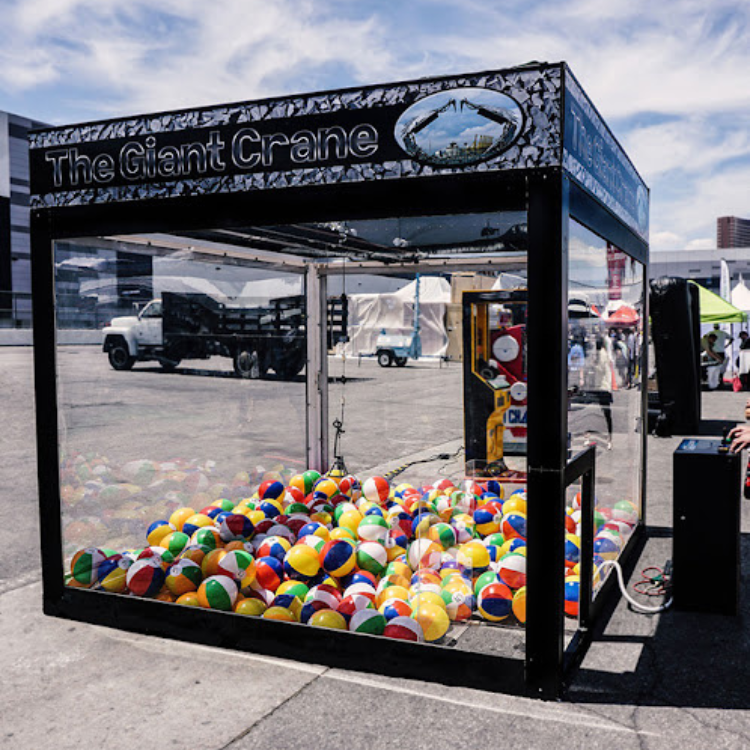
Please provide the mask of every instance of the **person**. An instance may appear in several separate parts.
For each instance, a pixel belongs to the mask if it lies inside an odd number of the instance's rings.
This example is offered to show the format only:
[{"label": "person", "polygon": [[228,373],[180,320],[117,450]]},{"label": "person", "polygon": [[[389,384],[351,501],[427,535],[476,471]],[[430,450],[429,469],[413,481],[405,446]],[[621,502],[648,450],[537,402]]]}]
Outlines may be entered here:
[{"label": "person", "polygon": [[740,343],[739,350],[745,350],[750,349],[750,336],[747,331],[741,331],[739,334]]},{"label": "person", "polygon": [[[608,437],[605,449],[610,450],[612,446],[613,424],[611,409],[613,401],[612,391],[613,383],[613,376],[612,361],[605,341],[602,336],[597,336],[590,373],[591,380],[586,395],[599,404],[602,410],[605,419]],[[590,445],[593,441],[588,437],[583,445]]]},{"label": "person", "polygon": [[719,386],[721,371],[721,367],[725,357],[716,351],[716,346],[717,336],[712,330],[701,339],[701,347],[706,354],[707,364],[707,377],[709,390],[716,390]]}]

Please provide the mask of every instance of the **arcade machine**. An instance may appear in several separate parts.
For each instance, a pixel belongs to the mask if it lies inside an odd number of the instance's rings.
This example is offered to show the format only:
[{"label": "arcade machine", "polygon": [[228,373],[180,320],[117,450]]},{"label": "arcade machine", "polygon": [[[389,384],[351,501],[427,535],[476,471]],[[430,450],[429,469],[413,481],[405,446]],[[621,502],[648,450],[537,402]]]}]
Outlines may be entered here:
[{"label": "arcade machine", "polygon": [[527,421],[526,320],[527,290],[503,291],[465,291],[462,298],[463,314],[465,447],[467,477],[500,479],[504,482],[525,482],[525,462],[509,462],[508,456],[526,456]]}]

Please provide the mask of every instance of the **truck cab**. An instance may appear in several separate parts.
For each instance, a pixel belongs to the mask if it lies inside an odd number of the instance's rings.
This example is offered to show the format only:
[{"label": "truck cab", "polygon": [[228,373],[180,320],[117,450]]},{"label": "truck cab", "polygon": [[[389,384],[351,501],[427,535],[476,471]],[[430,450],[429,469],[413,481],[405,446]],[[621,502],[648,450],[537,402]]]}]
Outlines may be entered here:
[{"label": "truck cab", "polygon": [[103,351],[108,354],[110,365],[116,370],[129,370],[137,360],[157,359],[165,365],[175,367],[179,362],[165,357],[163,350],[163,319],[161,299],[154,299],[145,306],[137,316],[124,316],[114,318],[103,330]]}]

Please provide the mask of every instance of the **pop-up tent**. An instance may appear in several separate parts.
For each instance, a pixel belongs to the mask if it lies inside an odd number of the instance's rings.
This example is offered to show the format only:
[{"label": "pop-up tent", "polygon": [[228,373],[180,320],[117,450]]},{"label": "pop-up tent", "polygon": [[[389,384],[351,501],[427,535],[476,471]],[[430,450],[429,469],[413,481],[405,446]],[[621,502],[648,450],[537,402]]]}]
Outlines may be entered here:
[{"label": "pop-up tent", "polygon": [[712,292],[693,281],[689,282],[699,288],[699,295],[700,317],[700,323],[741,323],[747,321],[747,314],[722,298],[718,295]]},{"label": "pop-up tent", "polygon": [[750,289],[747,287],[741,274],[740,274],[738,284],[732,289],[731,296],[731,302],[737,308],[746,312],[750,311]]}]

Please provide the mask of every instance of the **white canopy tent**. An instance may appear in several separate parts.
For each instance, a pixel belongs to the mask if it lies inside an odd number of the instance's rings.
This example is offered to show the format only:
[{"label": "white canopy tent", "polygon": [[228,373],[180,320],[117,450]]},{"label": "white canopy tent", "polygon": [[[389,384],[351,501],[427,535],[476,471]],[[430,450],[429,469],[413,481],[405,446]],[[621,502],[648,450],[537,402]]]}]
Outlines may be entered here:
[{"label": "white canopy tent", "polygon": [[[344,350],[347,356],[353,356],[375,354],[376,340],[384,329],[390,335],[396,334],[409,336],[413,333],[417,283],[415,279],[395,292],[376,294],[356,294],[348,296],[349,338]],[[419,280],[419,322],[422,353],[427,356],[443,356],[448,348],[448,337],[445,325],[445,311],[450,301],[451,291],[449,282],[441,277],[421,276]]]}]

